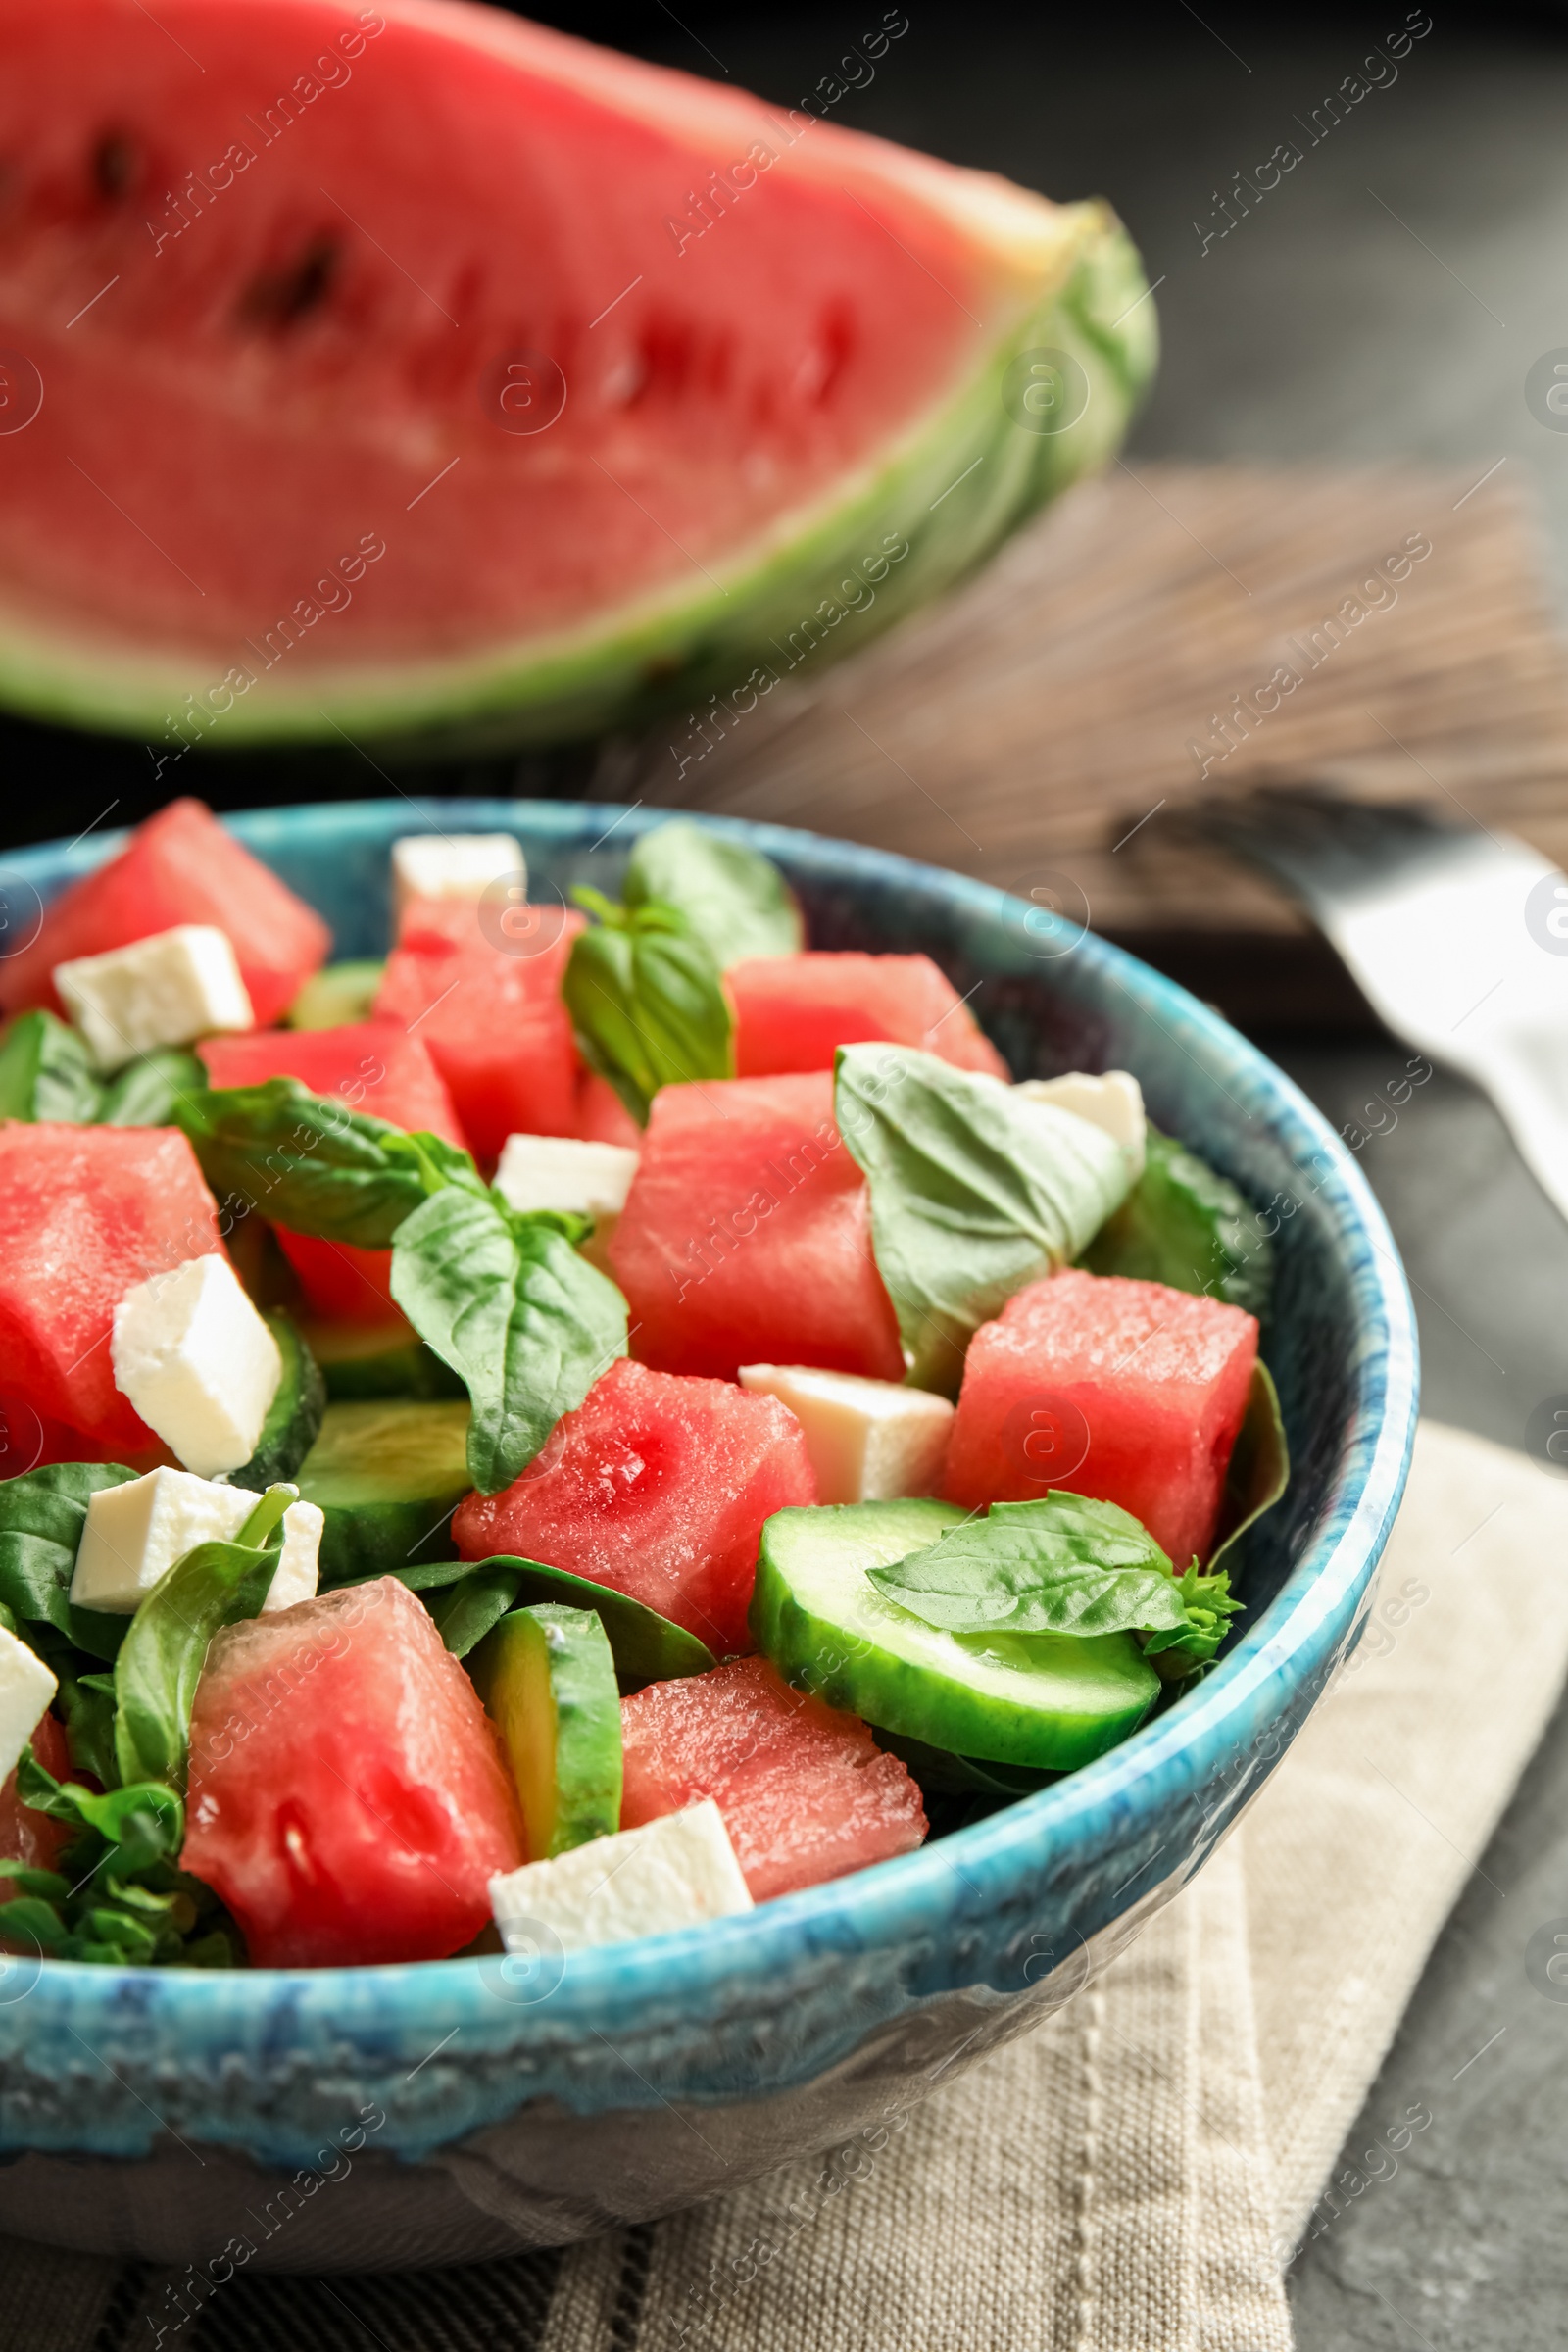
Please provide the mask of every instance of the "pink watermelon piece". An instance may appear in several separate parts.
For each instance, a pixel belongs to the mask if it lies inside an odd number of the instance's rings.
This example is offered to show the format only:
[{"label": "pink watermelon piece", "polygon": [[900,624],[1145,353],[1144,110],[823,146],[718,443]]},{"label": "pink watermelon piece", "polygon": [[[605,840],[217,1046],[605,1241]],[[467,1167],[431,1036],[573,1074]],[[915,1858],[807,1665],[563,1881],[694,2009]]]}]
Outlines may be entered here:
[{"label": "pink watermelon piece", "polygon": [[769,1660],[753,1657],[732,1660],[711,1673],[652,1685],[622,1701],[624,1773],[621,1825],[629,1829],[710,1797],[718,1805],[753,1899],[760,1901],[837,1877],[919,1846],[929,1829],[919,1790],[902,1760],[878,1749],[865,1723],[787,1685]]},{"label": "pink watermelon piece", "polygon": [[235,1914],[258,1966],[313,1967],[446,1957],[468,1942],[489,1918],[488,1878],[516,1867],[524,1857],[515,1798],[492,1729],[465,1669],[444,1647],[428,1613],[398,1580],[388,1577],[329,1592],[219,1633],[209,1651],[193,1706],[187,1832],[181,1865],[213,1887]]},{"label": "pink watermelon piece", "polygon": [[[30,1868],[53,1870],[64,1847],[71,1842],[74,1833],[68,1825],[22,1803],[18,1790],[16,1768],[0,1785],[0,1858],[20,1862]],[[31,1735],[31,1745],[38,1762],[59,1782],[74,1778],[64,1725],[52,1712],[42,1718]],[[15,1882],[0,1876],[0,1906],[9,1901],[16,1890]]]},{"label": "pink watermelon piece", "polygon": [[512,1132],[568,1135],[575,1131],[580,1063],[561,989],[572,940],[586,925],[581,913],[547,905],[527,909],[528,922],[515,940],[487,923],[487,909],[454,902],[416,901],[408,907],[376,1000],[376,1014],[416,1029],[448,1088],[468,1147],[483,1165],[492,1166]]},{"label": "pink watermelon piece", "polygon": [[744,960],[730,968],[725,977],[735,1010],[735,1070],[741,1078],[832,1068],[838,1046],[884,1040],[922,1049],[955,1065],[1008,1080],[1008,1068],[948,978],[927,956],[810,952],[794,956]]},{"label": "pink watermelon piece", "polygon": [[802,1363],[899,1381],[905,1368],[896,1316],[872,1256],[869,1200],[864,1179],[833,1123],[833,1075],[823,1072],[665,1087],[655,1097],[639,1168],[609,1249],[614,1275],[630,1304],[634,1347],[641,1359],[665,1370],[732,1379],[743,1362]]},{"label": "pink watermelon piece", "polygon": [[329,951],[331,934],[322,919],[219,824],[205,805],[191,798],[172,802],[137,828],[124,848],[47,906],[37,937],[0,963],[0,1008],[10,1014],[39,1004],[64,1014],[50,975],[60,961],[110,951],[181,924],[213,925],[226,933],[232,944],[259,1026],[277,1020]]},{"label": "pink watermelon piece", "polygon": [[1246,1409],[1259,1334],[1255,1318],[1233,1305],[1153,1283],[1070,1270],[1030,1286],[1009,1299],[999,1319],[981,1326],[970,1342],[950,1450],[945,1493],[970,1509],[1035,1497],[1054,1488],[1117,1503],[1138,1518],[1183,1573],[1193,1558],[1206,1559],[1213,1544],[1230,1457]]},{"label": "pink watermelon piece", "polygon": [[67,1424],[86,1440],[89,1451],[121,1460],[158,1446],[158,1441],[115,1386],[109,1346],[114,1308],[128,1290],[153,1274],[222,1249],[215,1204],[188,1142],[180,1131],[11,1122],[0,1126],[0,1395],[21,1401],[43,1420]]},{"label": "pink watermelon piece", "polygon": [[472,1493],[458,1506],[452,1533],[461,1558],[513,1554],[563,1568],[629,1594],[695,1634],[719,1656],[752,1648],[746,1622],[762,1522],[781,1507],[816,1502],[816,1487],[799,1423],[780,1403],[720,1382],[664,1375],[623,1358],[599,1379],[580,1407],[563,1419],[543,1451],[516,1482],[494,1497]]},{"label": "pink watermelon piece", "polygon": [[581,1072],[572,1133],[578,1137],[640,1151],[643,1141],[643,1131],[607,1080],[594,1071]]},{"label": "pink watermelon piece", "polygon": [[[207,1041],[199,1050],[215,1088],[234,1088],[260,1084],[275,1076],[295,1076],[318,1095],[341,1097],[354,1107],[409,1130],[425,1130],[460,1146],[464,1139],[449,1093],[421,1038],[393,1021],[373,1020],[314,1031],[271,1030]],[[280,1230],[277,1236],[313,1310],[322,1315],[366,1319],[393,1311],[389,1286],[391,1254]]]}]

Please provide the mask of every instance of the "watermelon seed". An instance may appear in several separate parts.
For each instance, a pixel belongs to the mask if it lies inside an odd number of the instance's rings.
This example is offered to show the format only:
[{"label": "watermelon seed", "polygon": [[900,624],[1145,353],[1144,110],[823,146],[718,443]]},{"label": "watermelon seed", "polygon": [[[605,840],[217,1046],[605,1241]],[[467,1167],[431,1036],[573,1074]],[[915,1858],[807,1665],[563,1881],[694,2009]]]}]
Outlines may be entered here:
[{"label": "watermelon seed", "polygon": [[125,133],[116,130],[102,134],[93,150],[90,165],[90,175],[97,193],[105,202],[118,202],[128,194],[141,176],[141,157],[135,142]]},{"label": "watermelon seed", "polygon": [[276,271],[263,271],[253,281],[240,302],[241,317],[246,320],[284,331],[323,301],[338,270],[343,249],[340,239],[329,232],[318,232],[293,264]]}]

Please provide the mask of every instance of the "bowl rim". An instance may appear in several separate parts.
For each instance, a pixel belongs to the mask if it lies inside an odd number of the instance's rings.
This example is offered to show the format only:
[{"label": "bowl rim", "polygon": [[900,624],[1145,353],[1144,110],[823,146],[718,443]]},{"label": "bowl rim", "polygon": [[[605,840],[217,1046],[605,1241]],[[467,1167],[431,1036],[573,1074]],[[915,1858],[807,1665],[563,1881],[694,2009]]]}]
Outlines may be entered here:
[{"label": "bowl rim", "polygon": [[[1414,1443],[1419,1368],[1412,1300],[1392,1233],[1360,1168],[1298,1086],[1213,1009],[1126,951],[1087,929],[1072,953],[1208,1067],[1224,1066],[1226,1088],[1250,1114],[1266,1116],[1304,1173],[1326,1153],[1332,1168],[1313,1185],[1348,1257],[1357,1335],[1354,1396],[1317,1529],[1265,1612],[1233,1642],[1200,1686],[1099,1759],[980,1821],[894,1858],[698,1928],[573,1954],[560,1981],[534,1992],[524,1980],[496,1995],[505,1961],[480,1957],[318,1969],[153,1969],[50,1961],[30,1988],[63,2018],[144,2009],[159,1987],[177,1988],[179,2025],[210,2050],[246,2034],[281,1998],[299,2031],[388,2033],[390,2018],[494,2031],[536,2006],[552,2046],[577,2039],[678,1990],[678,2009],[689,2018],[710,2010],[713,1996],[778,1988],[789,1962],[890,1947],[992,1911],[1004,1890],[1038,1878],[1064,1849],[1091,1855],[1115,1833],[1147,1831],[1173,1798],[1210,1785],[1251,1735],[1259,1783],[1273,1759],[1258,1738],[1281,1709],[1267,1700],[1270,1685],[1317,1681],[1316,1700],[1345,1647],[1400,1501]],[[381,842],[390,828],[514,830],[552,842],[559,851],[626,845],[652,826],[683,816],[852,889],[858,879],[938,894],[972,922],[994,924],[1021,903],[1003,889],[936,865],[794,827],[645,804],[403,794],[402,800],[319,801],[221,813],[222,824],[259,855],[316,832]],[[95,867],[129,836],[116,831],[0,853],[4,875],[60,882]],[[1181,1877],[1200,1866],[1223,1826],[1191,1858]],[[1168,1882],[1152,1880],[1123,1912]]]}]

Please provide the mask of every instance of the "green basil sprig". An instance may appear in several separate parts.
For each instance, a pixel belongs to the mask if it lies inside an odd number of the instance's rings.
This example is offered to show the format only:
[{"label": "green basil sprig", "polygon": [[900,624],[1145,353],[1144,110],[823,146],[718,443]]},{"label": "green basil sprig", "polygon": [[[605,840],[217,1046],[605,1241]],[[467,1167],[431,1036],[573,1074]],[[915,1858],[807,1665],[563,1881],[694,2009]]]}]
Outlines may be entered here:
[{"label": "green basil sprig", "polygon": [[578,935],[570,953],[563,991],[585,1060],[612,1084],[634,1117],[645,1124],[653,1095],[664,1084],[733,1077],[732,1014],[712,953],[678,909],[659,900],[622,907],[594,890],[579,887],[572,896],[599,919],[596,926]]},{"label": "green basil sprig", "polygon": [[[137,1473],[117,1464],[66,1463],[49,1465],[0,1482],[0,1602],[20,1624],[50,1629],[68,1644],[100,1660],[113,1660],[123,1639],[127,1621],[123,1616],[73,1606],[70,1590],[91,1494],[131,1481]],[[58,1675],[57,1646],[25,1635]]]},{"label": "green basil sprig", "polygon": [[106,1087],[98,1116],[99,1123],[122,1126],[163,1126],[173,1122],[176,1106],[187,1098],[208,1092],[207,1070],[198,1056],[177,1049],[158,1049],[123,1067]]},{"label": "green basil sprig", "polygon": [[992,1505],[987,1516],[947,1531],[936,1544],[890,1565],[866,1571],[882,1594],[928,1625],[956,1634],[1047,1635],[1091,1638],[1126,1631],[1139,1634],[1158,1673],[1178,1680],[1214,1655],[1240,1603],[1230,1595],[1228,1573],[1204,1574],[1195,1562],[1185,1576],[1173,1576],[1169,1558],[1139,1522],[1117,1505],[1054,1490],[1037,1501]]},{"label": "green basil sprig", "polygon": [[102,1080],[82,1034],[43,1008],[21,1014],[11,1025],[0,1049],[0,1117],[40,1122],[155,1126],[171,1123],[176,1101],[207,1089],[207,1071],[197,1056],[177,1049],[160,1049],[138,1057],[108,1082]]},{"label": "green basil sprig", "polygon": [[1085,1119],[1019,1095],[991,1078],[953,1067],[927,1053],[894,1045],[860,1044],[838,1050],[834,1108],[843,1140],[868,1179],[875,1262],[894,1303],[911,1384],[956,1395],[968,1340],[1016,1291],[1071,1262],[1127,1194],[1128,1176],[1123,1153],[1110,1137]]},{"label": "green basil sprig", "polygon": [[1094,1273],[1156,1281],[1186,1292],[1213,1296],[1266,1320],[1272,1295],[1273,1251],[1258,1215],[1238,1189],[1188,1148],[1149,1126],[1145,1171],[1124,1201],[1094,1238],[1078,1262]]},{"label": "green basil sprig", "polygon": [[514,1605],[553,1601],[596,1612],[602,1619],[622,1689],[708,1672],[718,1662],[700,1639],[630,1595],[564,1569],[511,1555],[498,1555],[484,1560],[420,1563],[392,1572],[410,1589],[424,1597],[447,1647],[461,1657]]},{"label": "green basil sprig", "polygon": [[0,1871],[19,1890],[0,1914],[0,1928],[13,1950],[30,1941],[47,1957],[115,1965],[233,1966],[240,1957],[238,1936],[212,1890],[176,1867],[184,1833],[184,1805],[173,1789],[158,1782],[122,1787],[101,1794],[74,1783],[60,1783],[39,1763],[28,1746],[18,1765],[18,1793],[25,1804],[67,1825],[74,1834],[56,1873],[0,1860]]},{"label": "green basil sprig", "polygon": [[623,884],[624,905],[635,911],[657,902],[679,911],[693,935],[704,943],[720,972],[743,958],[793,956],[805,947],[804,925],[798,904],[778,868],[757,852],[690,820],[674,820],[645,833],[632,853]]}]

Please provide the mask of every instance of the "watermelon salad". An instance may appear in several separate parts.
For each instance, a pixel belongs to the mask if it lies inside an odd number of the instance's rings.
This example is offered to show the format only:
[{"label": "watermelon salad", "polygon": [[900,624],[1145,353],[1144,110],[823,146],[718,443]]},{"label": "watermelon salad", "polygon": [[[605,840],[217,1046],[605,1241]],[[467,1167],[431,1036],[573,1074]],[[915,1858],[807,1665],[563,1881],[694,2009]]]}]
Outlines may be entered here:
[{"label": "watermelon salad", "polygon": [[514,837],[412,835],[393,848],[394,934],[384,960],[331,964],[326,927],[197,802],[171,804],[45,909],[37,936],[0,976],[0,1942],[52,1959],[156,1965],[321,1967],[607,1944],[722,1917],[901,1854],[1107,1751],[1206,1670],[1234,1625],[1236,1542],[1287,1480],[1277,1402],[1260,1355],[1272,1286],[1267,1225],[1224,1177],[1150,1123],[1131,1072],[1014,1078],[955,984],[928,956],[813,951],[782,873],[744,845],[684,819],[643,833],[613,894],[578,887],[570,906],[533,903]]}]

